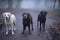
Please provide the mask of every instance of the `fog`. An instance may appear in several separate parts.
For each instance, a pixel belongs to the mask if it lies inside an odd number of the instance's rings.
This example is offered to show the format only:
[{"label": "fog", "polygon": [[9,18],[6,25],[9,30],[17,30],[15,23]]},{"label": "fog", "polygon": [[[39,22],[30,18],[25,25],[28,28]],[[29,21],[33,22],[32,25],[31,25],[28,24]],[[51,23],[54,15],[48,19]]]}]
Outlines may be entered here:
[{"label": "fog", "polygon": [[[9,2],[12,4],[12,8],[18,8],[31,9],[43,9],[54,8],[53,5],[54,7],[54,0],[13,0]],[[8,8],[9,5],[8,2],[9,4],[8,0],[0,0],[0,8]],[[58,0],[55,2],[55,8],[58,8],[58,5],[60,7],[58,4],[59,3]]]}]

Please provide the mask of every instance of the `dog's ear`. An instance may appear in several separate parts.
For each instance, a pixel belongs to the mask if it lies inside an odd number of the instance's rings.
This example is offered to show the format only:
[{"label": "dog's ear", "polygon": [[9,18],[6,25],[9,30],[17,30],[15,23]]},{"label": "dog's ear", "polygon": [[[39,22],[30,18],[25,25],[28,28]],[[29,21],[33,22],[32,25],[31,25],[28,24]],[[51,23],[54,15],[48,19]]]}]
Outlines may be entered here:
[{"label": "dog's ear", "polygon": [[9,12],[8,16],[11,16],[13,14]]},{"label": "dog's ear", "polygon": [[5,13],[3,13],[3,18],[5,15]]},{"label": "dog's ear", "polygon": [[22,16],[26,15],[25,11],[22,15]]}]

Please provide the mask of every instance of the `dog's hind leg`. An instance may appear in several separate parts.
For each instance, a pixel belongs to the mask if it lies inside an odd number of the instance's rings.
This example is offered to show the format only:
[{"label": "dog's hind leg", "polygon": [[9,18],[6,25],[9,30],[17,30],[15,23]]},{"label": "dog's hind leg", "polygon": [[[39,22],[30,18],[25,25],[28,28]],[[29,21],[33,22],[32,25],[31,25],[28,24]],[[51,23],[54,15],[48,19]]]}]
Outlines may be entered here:
[{"label": "dog's hind leg", "polygon": [[[14,26],[16,25],[16,21],[13,22]],[[15,26],[14,29],[15,30],[16,30]]]},{"label": "dog's hind leg", "polygon": [[14,29],[15,30],[16,30],[15,26]]},{"label": "dog's hind leg", "polygon": [[45,31],[45,23],[43,23],[43,31]]},{"label": "dog's hind leg", "polygon": [[29,34],[31,34],[30,28],[30,24],[28,27],[29,30]]},{"label": "dog's hind leg", "polygon": [[32,26],[32,31],[33,29],[33,23],[31,24]]},{"label": "dog's hind leg", "polygon": [[[16,30],[15,26],[13,29],[14,30]],[[9,28],[10,31],[12,28]]]},{"label": "dog's hind leg", "polygon": [[11,30],[11,28],[8,29]]},{"label": "dog's hind leg", "polygon": [[14,29],[13,31],[14,28],[12,24],[11,27],[12,25],[12,35],[14,35]]},{"label": "dog's hind leg", "polygon": [[33,30],[33,22],[31,22],[32,32]]}]

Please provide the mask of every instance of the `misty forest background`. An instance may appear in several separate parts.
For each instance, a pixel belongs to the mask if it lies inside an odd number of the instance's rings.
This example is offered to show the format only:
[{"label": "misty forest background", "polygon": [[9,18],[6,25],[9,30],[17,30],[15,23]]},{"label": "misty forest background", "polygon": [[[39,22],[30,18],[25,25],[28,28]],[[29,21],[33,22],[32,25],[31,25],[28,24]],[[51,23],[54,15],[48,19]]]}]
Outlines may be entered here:
[{"label": "misty forest background", "polygon": [[12,9],[18,8],[31,9],[35,10],[46,9],[60,9],[60,0],[0,0],[0,8],[11,8],[9,9],[13,8]]}]

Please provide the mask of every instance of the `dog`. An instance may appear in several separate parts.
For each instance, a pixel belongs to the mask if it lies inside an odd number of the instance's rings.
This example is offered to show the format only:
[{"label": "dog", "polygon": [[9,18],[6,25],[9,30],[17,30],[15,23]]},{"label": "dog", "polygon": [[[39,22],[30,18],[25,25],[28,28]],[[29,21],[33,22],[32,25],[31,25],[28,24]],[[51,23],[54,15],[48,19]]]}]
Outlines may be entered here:
[{"label": "dog", "polygon": [[41,11],[38,16],[37,23],[37,28],[40,21],[40,31],[41,29],[41,24],[44,24],[42,25],[43,27],[44,32],[45,30],[45,25],[46,19],[47,11]]},{"label": "dog", "polygon": [[33,29],[33,22],[32,17],[30,13],[24,13],[22,14],[23,18],[22,21],[23,19],[23,32],[22,33],[23,35],[26,28],[26,26],[27,26],[29,30],[29,34],[31,34],[30,27],[30,23],[32,27],[32,31]]},{"label": "dog", "polygon": [[8,26],[10,26],[10,30],[12,30],[12,35],[14,35],[14,30],[16,30],[16,28],[14,27],[16,24],[16,19],[15,15],[9,12],[4,12],[3,15],[4,21],[6,28],[6,36],[8,34],[9,28]]}]

